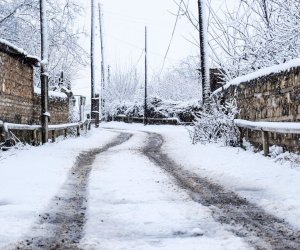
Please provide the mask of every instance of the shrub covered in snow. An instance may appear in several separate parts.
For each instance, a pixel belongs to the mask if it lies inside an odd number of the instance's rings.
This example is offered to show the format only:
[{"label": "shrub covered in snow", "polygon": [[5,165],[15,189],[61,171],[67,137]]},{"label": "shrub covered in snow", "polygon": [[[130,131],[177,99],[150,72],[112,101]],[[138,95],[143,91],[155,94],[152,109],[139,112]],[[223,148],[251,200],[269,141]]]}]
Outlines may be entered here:
[{"label": "shrub covered in snow", "polygon": [[238,145],[240,141],[239,136],[239,132],[238,128],[234,124],[234,119],[238,112],[236,101],[232,100],[223,104],[222,104],[220,99],[216,99],[211,101],[208,105],[203,108],[203,110],[195,114],[196,120],[193,128],[190,132],[190,136],[193,143],[215,143],[220,142],[226,145],[230,145],[234,146]]},{"label": "shrub covered in snow", "polygon": [[[201,111],[201,106],[198,101],[194,100],[194,101],[181,102],[177,101],[168,101],[155,97],[150,97],[147,104],[148,117],[153,118],[178,118],[182,122],[194,122],[194,113]],[[123,103],[116,103],[110,105],[110,109],[106,109],[107,115],[108,120],[114,119],[118,115],[125,115],[129,117],[143,117],[144,113],[144,102],[125,102]]]}]

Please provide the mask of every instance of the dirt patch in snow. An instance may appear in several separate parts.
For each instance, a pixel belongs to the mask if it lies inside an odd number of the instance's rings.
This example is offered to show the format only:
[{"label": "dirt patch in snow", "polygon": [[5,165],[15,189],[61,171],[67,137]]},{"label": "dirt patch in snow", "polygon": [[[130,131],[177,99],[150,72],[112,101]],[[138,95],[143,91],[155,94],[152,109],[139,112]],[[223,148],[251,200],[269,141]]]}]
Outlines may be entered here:
[{"label": "dirt patch in snow", "polygon": [[86,215],[85,217],[87,202],[87,187],[89,179],[89,175],[92,169],[92,165],[97,155],[107,150],[112,147],[119,145],[130,139],[132,135],[128,133],[121,133],[115,140],[101,148],[82,152],[77,158],[76,164],[73,167],[70,172],[67,180],[58,193],[58,195],[53,198],[45,212],[39,215],[39,219],[33,227],[31,231],[27,233],[25,238],[12,246],[8,246],[4,249],[70,249],[74,250],[79,249],[78,245],[83,235],[83,228],[86,221]]},{"label": "dirt patch in snow", "polygon": [[161,148],[164,141],[162,136],[158,134],[149,133],[148,143],[142,152],[157,165],[173,177],[178,185],[188,191],[193,200],[207,206],[212,210],[215,220],[228,226],[235,235],[245,238],[255,249],[300,249],[300,232],[289,225],[281,219],[269,214],[262,209],[249,202],[235,193],[225,189],[221,186],[204,177],[199,176],[186,170],[181,166],[177,164],[165,154],[163,153]]}]

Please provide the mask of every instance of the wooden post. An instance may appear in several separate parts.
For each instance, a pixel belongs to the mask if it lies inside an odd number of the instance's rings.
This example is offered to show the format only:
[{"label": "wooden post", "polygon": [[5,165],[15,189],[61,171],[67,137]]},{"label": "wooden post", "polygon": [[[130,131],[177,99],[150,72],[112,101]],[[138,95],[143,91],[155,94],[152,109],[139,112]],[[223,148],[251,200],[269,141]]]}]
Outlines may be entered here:
[{"label": "wooden post", "polygon": [[66,139],[67,135],[67,128],[65,128],[64,131],[64,136]]},{"label": "wooden post", "polygon": [[77,126],[77,135],[79,138],[80,134],[80,126]]},{"label": "wooden post", "polygon": [[42,132],[43,131],[39,130],[38,129],[37,134],[38,145],[40,145],[40,144],[42,140]]},{"label": "wooden post", "polygon": [[246,148],[243,146],[243,138],[245,137],[244,134],[244,130],[240,127],[238,127],[239,133],[240,133],[239,142],[239,146],[244,149]]},{"label": "wooden post", "polygon": [[54,130],[52,130],[52,142],[53,144],[56,140],[56,131]]},{"label": "wooden post", "polygon": [[33,145],[36,146],[38,145],[37,132],[37,130],[33,130]]},{"label": "wooden post", "polygon": [[269,137],[268,132],[264,131],[262,131],[262,138],[263,146],[264,156],[268,156],[269,154]]}]

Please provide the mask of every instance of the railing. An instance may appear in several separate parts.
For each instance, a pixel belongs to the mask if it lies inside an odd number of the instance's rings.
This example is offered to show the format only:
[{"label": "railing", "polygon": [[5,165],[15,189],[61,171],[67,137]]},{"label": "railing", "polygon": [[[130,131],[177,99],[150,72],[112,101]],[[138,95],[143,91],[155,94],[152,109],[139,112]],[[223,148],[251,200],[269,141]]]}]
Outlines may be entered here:
[{"label": "railing", "polygon": [[[57,132],[63,130],[64,132],[64,137],[67,137],[68,129],[72,128],[76,128],[77,132],[77,136],[80,136],[80,129],[84,129],[84,127],[86,131],[90,129],[90,120],[84,120],[86,121],[75,123],[62,124],[54,125],[50,125],[49,124],[48,129],[51,133],[51,138],[52,142],[56,142]],[[10,130],[19,131],[32,131],[33,141],[34,145],[38,145],[38,133],[41,133],[42,126],[40,125],[31,125],[19,124],[7,123],[0,121],[0,127],[3,127],[6,137]]]},{"label": "railing", "polygon": [[237,119],[233,121],[237,127],[251,129],[251,130],[260,131],[262,132],[262,142],[264,154],[266,156],[270,155],[269,154],[269,136],[268,132],[278,133],[291,134],[300,134],[300,123],[290,122],[254,122],[245,120]]}]

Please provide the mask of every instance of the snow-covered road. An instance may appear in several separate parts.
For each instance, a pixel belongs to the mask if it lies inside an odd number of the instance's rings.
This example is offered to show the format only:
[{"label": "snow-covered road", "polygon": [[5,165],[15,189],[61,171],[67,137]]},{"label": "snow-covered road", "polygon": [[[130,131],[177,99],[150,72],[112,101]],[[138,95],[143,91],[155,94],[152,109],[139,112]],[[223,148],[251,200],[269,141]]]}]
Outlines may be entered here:
[{"label": "snow-covered road", "polygon": [[[167,126],[154,126],[128,125],[120,123],[108,123],[84,137],[71,139],[37,148],[11,152],[7,157],[0,156],[0,249],[51,249],[97,249],[242,249],[264,248],[269,249],[299,249],[300,239],[298,231],[285,223],[284,219],[297,228],[300,223],[296,220],[300,205],[291,193],[297,193],[299,170],[283,168],[267,159],[254,154],[216,146],[192,146],[188,141],[188,133],[184,128]],[[278,189],[276,179],[279,172],[282,174],[281,182],[288,187]],[[286,206],[278,207],[277,203],[282,197],[288,201]],[[260,183],[262,177],[269,185],[264,188]],[[251,169],[246,169],[251,162],[257,164]],[[289,199],[293,199],[295,206],[291,209]],[[241,163],[247,156],[251,161]],[[256,192],[243,192],[255,188]],[[286,188],[294,189],[287,194]],[[273,205],[263,207],[266,202]],[[277,190],[281,191],[274,195],[270,195]],[[233,162],[234,157],[239,164]],[[247,176],[242,174],[247,170]]]},{"label": "snow-covered road", "polygon": [[184,191],[180,189],[170,177],[144,155],[142,151],[148,137],[146,133],[135,132],[131,140],[121,145],[110,149],[97,157],[92,172],[89,186],[88,209],[88,217],[85,236],[82,241],[81,247],[85,249],[126,249],[130,250],[155,249],[176,249],[180,250],[193,249],[214,249],[248,249],[247,244],[240,238],[235,236],[214,220],[209,209],[193,201]]}]

